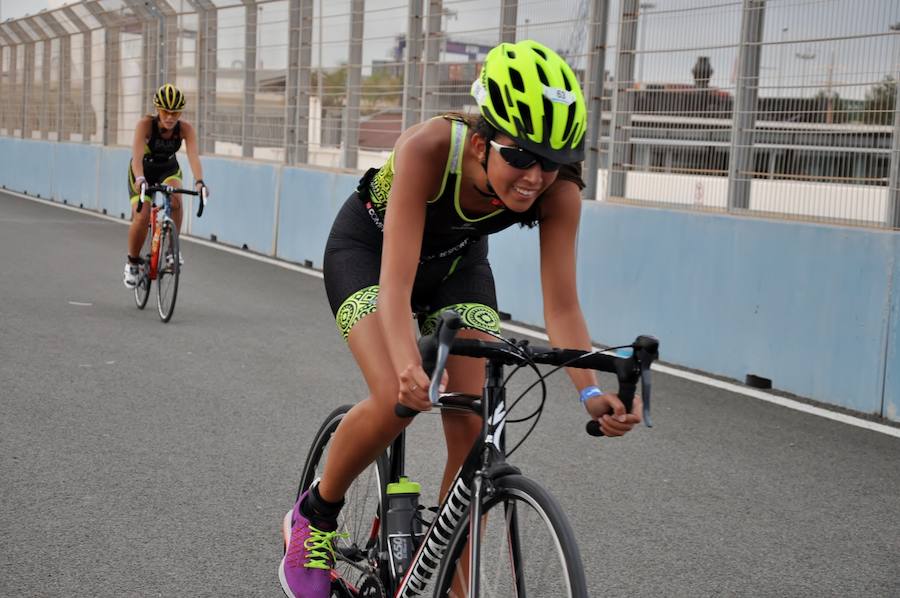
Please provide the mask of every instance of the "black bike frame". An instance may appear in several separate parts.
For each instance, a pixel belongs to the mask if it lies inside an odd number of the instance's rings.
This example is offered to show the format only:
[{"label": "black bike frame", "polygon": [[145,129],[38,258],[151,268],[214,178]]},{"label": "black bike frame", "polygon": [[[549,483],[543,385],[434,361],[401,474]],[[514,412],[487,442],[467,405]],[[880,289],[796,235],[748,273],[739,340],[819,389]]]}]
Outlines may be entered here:
[{"label": "black bike frame", "polygon": [[[466,516],[468,507],[470,531],[469,596],[477,596],[479,584],[478,568],[474,565],[480,560],[481,501],[487,486],[492,480],[520,471],[505,461],[505,389],[503,385],[503,364],[488,359],[486,363],[486,380],[481,404],[482,430],[438,510],[438,514],[426,533],[402,580],[391,579],[395,598],[411,598],[421,596],[440,565],[454,531]],[[401,433],[391,445],[389,481],[397,481],[403,473],[405,460],[404,447],[405,434]],[[521,571],[519,536],[514,512],[509,519],[513,561],[516,571]],[[386,535],[395,530],[385,530]]]}]

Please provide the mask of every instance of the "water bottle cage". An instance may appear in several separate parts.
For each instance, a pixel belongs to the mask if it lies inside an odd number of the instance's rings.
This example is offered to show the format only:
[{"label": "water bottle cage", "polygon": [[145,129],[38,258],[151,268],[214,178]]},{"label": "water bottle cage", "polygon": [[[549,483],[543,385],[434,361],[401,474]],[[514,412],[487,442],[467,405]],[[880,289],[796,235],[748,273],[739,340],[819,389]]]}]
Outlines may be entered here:
[{"label": "water bottle cage", "polygon": [[[438,506],[425,507],[424,505],[417,505],[416,510],[411,521],[410,536],[413,540],[414,547],[417,551],[425,535],[424,530],[428,530],[432,525],[438,514],[439,510]],[[417,536],[414,532],[414,524],[415,520],[419,522],[423,532]],[[428,511],[432,514],[430,520],[423,515],[424,511]]]}]

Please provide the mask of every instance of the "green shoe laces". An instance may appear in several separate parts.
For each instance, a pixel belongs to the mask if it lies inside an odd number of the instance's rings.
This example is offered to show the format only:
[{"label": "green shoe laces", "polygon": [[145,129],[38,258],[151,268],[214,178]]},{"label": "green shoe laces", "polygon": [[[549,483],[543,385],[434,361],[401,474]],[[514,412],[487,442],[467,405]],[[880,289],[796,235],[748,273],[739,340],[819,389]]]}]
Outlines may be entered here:
[{"label": "green shoe laces", "polygon": [[334,561],[334,553],[333,542],[335,538],[349,538],[349,534],[345,533],[339,533],[335,531],[329,532],[322,531],[311,525],[309,527],[310,533],[309,537],[304,540],[304,547],[306,551],[307,562],[303,566],[307,568],[313,568],[329,570],[333,567],[330,563]]}]

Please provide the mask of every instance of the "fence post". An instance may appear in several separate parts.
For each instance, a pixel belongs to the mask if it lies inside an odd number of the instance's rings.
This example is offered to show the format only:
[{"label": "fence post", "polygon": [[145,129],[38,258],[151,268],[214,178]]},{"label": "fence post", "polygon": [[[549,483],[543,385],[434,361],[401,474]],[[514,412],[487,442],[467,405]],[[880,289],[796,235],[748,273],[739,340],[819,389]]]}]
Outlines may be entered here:
[{"label": "fence post", "polygon": [[106,11],[96,3],[86,3],[85,6],[104,28],[104,93],[103,122],[101,140],[102,145],[109,145],[113,136],[112,142],[115,143],[118,131],[118,92],[120,76],[120,30],[121,22],[120,18]]},{"label": "fence post", "polygon": [[196,50],[197,82],[197,113],[199,148],[201,153],[215,152],[215,140],[216,136],[214,116],[216,112],[216,100],[217,86],[216,82],[217,54],[217,11],[215,5],[209,0],[187,0],[198,14],[198,26]]},{"label": "fence post", "polygon": [[738,68],[732,122],[731,144],[729,155],[728,188],[727,197],[729,210],[749,209],[752,179],[747,174],[752,171],[753,151],[753,135],[756,119],[760,65],[761,45],[764,29],[765,0],[743,0],[741,36],[738,58]]},{"label": "fence post", "polygon": [[[2,103],[2,107],[0,107],[0,128],[6,129],[6,136],[12,136],[12,130],[10,127],[10,115],[12,104],[12,99],[18,95],[15,85],[15,72],[16,46],[11,38],[0,27],[0,41],[4,45],[0,47],[0,98],[7,98]],[[7,55],[7,68],[3,70],[3,56]]]},{"label": "fence post", "polygon": [[13,96],[7,87],[5,82],[8,75],[8,70],[4,68],[4,56],[9,54],[7,48],[11,48],[11,44],[1,29],[0,29],[0,129],[6,128],[6,112],[9,101]]},{"label": "fence post", "polygon": [[254,157],[254,136],[255,104],[257,79],[256,74],[258,22],[258,10],[255,0],[242,0],[245,7],[245,34],[243,107],[241,113],[241,119],[240,140],[243,157]]},{"label": "fence post", "polygon": [[92,71],[92,32],[70,6],[64,6],[62,10],[73,25],[78,29],[82,36],[82,58],[83,68],[82,87],[80,107],[80,131],[82,143],[90,142],[90,134],[88,128],[88,114],[91,109],[91,93],[92,83],[91,79]]},{"label": "fence post", "polygon": [[404,70],[402,110],[402,122],[401,129],[404,130],[419,120],[422,108],[422,73],[421,69],[422,53],[423,19],[423,0],[408,0],[408,18],[406,40],[406,52]]},{"label": "fence post", "polygon": [[362,52],[363,43],[365,0],[351,0],[349,60],[346,87],[346,102],[342,135],[342,164],[343,168],[358,169],[358,150],[360,111]]},{"label": "fence post", "polygon": [[71,133],[66,130],[66,121],[64,115],[66,100],[71,94],[71,72],[73,66],[71,60],[71,36],[68,32],[56,19],[53,12],[46,12],[39,15],[43,20],[45,24],[59,41],[58,79],[57,98],[57,116],[55,126],[58,141],[67,140]]},{"label": "fence post", "polygon": [[501,9],[500,38],[500,42],[515,43],[517,36],[517,16],[518,0],[502,0]]},{"label": "fence post", "polygon": [[[41,139],[46,140],[49,138],[50,102],[50,92],[52,52],[52,42],[50,37],[42,34],[42,69],[41,76],[42,80],[41,85],[41,107],[39,115],[39,128],[41,135]],[[33,29],[37,29],[37,25],[33,25]]]},{"label": "fence post", "polygon": [[427,25],[425,35],[425,50],[423,59],[424,65],[424,74],[422,86],[422,103],[420,120],[424,121],[431,116],[435,109],[436,97],[435,93],[437,86],[441,47],[443,6],[442,0],[428,0],[428,6]]},{"label": "fence post", "polygon": [[[887,226],[900,229],[900,58],[898,58],[893,66],[896,71],[894,75],[895,83],[894,128],[892,138],[892,144],[890,158],[890,166],[887,207],[885,222]],[[900,56],[900,51],[894,55]]]},{"label": "fence post", "polygon": [[634,57],[639,9],[639,0],[622,0],[620,19],[612,112],[610,122],[610,142],[607,197],[624,197],[626,184],[626,163],[630,141],[630,128],[633,103]]},{"label": "fence post", "polygon": [[34,62],[35,44],[30,35],[24,31],[22,27],[16,21],[11,21],[7,24],[13,32],[23,43],[23,80],[22,103],[19,117],[21,126],[20,132],[22,138],[31,138],[31,129],[28,123],[28,118],[29,114],[28,107],[34,80]]},{"label": "fence post", "polygon": [[289,0],[288,72],[286,78],[285,113],[285,159],[287,164],[305,163],[308,159],[309,104],[310,92],[310,73],[312,42],[313,0]]},{"label": "fence post", "polygon": [[600,165],[600,150],[602,143],[602,102],[605,84],[605,55],[607,47],[607,36],[609,13],[609,0],[593,0],[591,6],[590,28],[588,46],[590,54],[588,68],[589,84],[587,89],[588,125],[585,140],[586,152],[583,177],[586,185],[583,194],[584,198],[595,199],[597,195],[597,182]]}]

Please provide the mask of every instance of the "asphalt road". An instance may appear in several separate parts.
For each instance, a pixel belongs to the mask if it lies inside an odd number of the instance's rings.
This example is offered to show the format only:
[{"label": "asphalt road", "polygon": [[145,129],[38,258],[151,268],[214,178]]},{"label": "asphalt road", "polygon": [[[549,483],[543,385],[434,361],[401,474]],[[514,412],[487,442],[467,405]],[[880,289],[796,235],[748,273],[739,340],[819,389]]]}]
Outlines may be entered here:
[{"label": "asphalt road", "polygon": [[[0,193],[0,596],[200,596],[281,597],[276,571],[281,555],[279,524],[292,499],[302,458],[321,419],[338,404],[353,402],[364,393],[363,383],[334,325],[320,279],[184,241],[185,264],[175,317],[169,325],[158,321],[152,296],[147,311],[138,311],[121,281],[127,231],[123,224]],[[655,375],[655,426],[616,440],[596,440],[582,433],[584,418],[565,376],[551,382],[551,401],[536,431],[512,461],[551,489],[565,507],[578,536],[594,596],[900,596],[900,440],[665,375]],[[426,485],[426,501],[434,497],[442,447],[436,417],[420,417],[410,432],[410,473]]]}]

